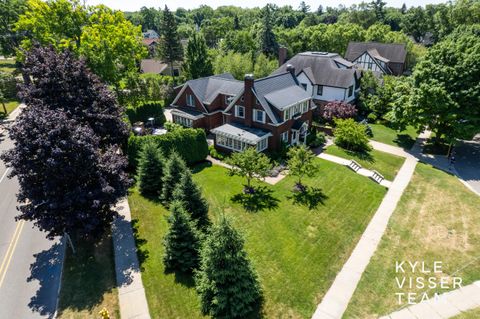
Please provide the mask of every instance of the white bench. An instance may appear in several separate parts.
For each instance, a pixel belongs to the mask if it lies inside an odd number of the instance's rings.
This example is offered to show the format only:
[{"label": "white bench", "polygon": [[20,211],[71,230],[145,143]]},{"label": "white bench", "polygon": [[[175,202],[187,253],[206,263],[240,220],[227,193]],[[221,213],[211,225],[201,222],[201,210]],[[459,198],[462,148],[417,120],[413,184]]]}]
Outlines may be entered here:
[{"label": "white bench", "polygon": [[378,172],[374,170],[373,169],[373,173],[370,177],[371,179],[380,184],[384,179],[385,179],[383,175],[382,175]]},{"label": "white bench", "polygon": [[357,172],[362,168],[360,164],[354,160],[352,159],[348,165],[348,167],[354,171],[355,172]]}]

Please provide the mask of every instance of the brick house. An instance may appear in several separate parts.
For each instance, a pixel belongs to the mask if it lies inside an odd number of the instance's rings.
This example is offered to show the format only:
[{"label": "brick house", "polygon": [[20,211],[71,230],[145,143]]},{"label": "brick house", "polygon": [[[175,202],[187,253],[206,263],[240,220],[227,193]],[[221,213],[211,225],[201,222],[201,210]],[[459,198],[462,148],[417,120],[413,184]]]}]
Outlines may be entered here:
[{"label": "brick house", "polygon": [[[287,71],[279,74],[255,80],[253,75],[246,75],[243,82],[230,79],[229,80],[236,83],[227,85],[231,94],[236,89],[238,93],[228,98],[223,98],[223,107],[219,105],[207,110],[216,113],[209,115],[194,108],[186,109],[185,105],[190,104],[193,98],[200,105],[200,101],[188,85],[183,87],[172,104],[176,108],[172,111],[173,121],[188,126],[205,128],[215,135],[215,147],[224,151],[242,151],[247,147],[254,146],[258,151],[273,150],[279,150],[283,143],[294,145],[305,143],[309,128],[311,124],[313,111],[316,107],[311,97],[299,84],[293,67],[289,67]],[[192,122],[184,123],[180,116],[192,118]],[[222,78],[220,79],[225,80],[225,75],[201,79]]]}]

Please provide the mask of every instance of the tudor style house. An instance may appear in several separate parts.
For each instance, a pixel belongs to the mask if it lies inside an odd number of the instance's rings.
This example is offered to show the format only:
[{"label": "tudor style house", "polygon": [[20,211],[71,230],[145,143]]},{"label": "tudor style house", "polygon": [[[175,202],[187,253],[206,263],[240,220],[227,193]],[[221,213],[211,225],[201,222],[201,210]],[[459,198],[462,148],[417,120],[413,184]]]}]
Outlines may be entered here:
[{"label": "tudor style house", "polygon": [[172,117],[174,122],[187,126],[204,128],[215,135],[215,147],[225,151],[242,151],[247,147],[255,147],[258,151],[271,150],[279,150],[283,143],[291,145],[306,143],[306,139],[312,119],[312,113],[316,106],[311,102],[312,98],[300,85],[295,74],[295,69],[290,66],[285,72],[255,80],[253,75],[246,75],[243,82],[234,80],[232,76],[227,74],[189,81],[182,86],[173,103]]},{"label": "tudor style house", "polygon": [[288,65],[292,65],[297,71],[297,77],[300,84],[312,97],[314,102],[320,106],[332,101],[344,101],[350,103],[354,103],[360,88],[360,82],[361,72],[354,67],[354,64],[344,59],[338,53],[316,52],[304,52],[296,55],[285,63],[281,63],[286,59],[286,54],[284,48],[281,48],[279,52],[279,63],[281,66],[272,74],[284,73]]},{"label": "tudor style house", "polygon": [[380,75],[386,74],[389,75],[402,75],[406,68],[406,59],[407,53],[405,44],[393,43],[389,44],[385,43],[369,42],[350,42],[348,45],[345,58],[355,64],[360,68],[364,70],[369,70]]}]

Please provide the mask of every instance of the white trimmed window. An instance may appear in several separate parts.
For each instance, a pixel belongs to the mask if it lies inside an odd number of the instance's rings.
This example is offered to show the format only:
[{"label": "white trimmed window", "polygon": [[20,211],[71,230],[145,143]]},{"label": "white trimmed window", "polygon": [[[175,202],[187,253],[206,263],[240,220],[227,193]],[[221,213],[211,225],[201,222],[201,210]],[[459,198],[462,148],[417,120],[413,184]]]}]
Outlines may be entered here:
[{"label": "white trimmed window", "polygon": [[246,148],[252,146],[242,141],[237,140],[232,138],[217,134],[216,137],[216,144],[223,147],[234,150],[235,151],[242,151]]},{"label": "white trimmed window", "polygon": [[260,110],[254,109],[253,113],[254,117],[254,121],[256,122],[265,123],[266,119],[266,115],[264,111]]},{"label": "white trimmed window", "polygon": [[264,150],[267,149],[268,145],[268,138],[268,137],[261,140],[257,143],[256,147],[259,152]]},{"label": "white trimmed window", "polygon": [[319,96],[323,95],[323,85],[319,85],[317,88],[317,95],[321,95]]},{"label": "white trimmed window", "polygon": [[245,110],[244,106],[236,105],[235,108],[235,116],[241,118],[245,118]]},{"label": "white trimmed window", "polygon": [[172,117],[173,117],[173,122],[181,125],[187,127],[192,127],[193,123],[194,122],[190,119],[177,115],[174,114]]},{"label": "white trimmed window", "polygon": [[353,92],[353,86],[350,86],[348,90],[348,97],[352,96]]},{"label": "white trimmed window", "polygon": [[225,95],[225,104],[228,105],[230,104],[233,98],[233,96],[227,95]]},{"label": "white trimmed window", "polygon": [[193,95],[191,94],[187,94],[187,105],[193,107],[195,106],[195,100]]},{"label": "white trimmed window", "polygon": [[288,131],[284,131],[286,132],[281,133],[281,141],[287,143],[288,143]]}]

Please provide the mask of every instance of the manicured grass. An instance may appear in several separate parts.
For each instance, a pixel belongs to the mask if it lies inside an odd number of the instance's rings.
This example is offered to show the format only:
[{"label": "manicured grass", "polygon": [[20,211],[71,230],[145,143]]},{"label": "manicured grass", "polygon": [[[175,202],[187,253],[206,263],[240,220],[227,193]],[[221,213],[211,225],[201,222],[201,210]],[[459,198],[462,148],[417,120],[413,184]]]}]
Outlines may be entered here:
[{"label": "manicured grass", "polygon": [[15,64],[15,60],[13,59],[0,59],[0,71],[9,73],[13,73],[16,69]]},{"label": "manicured grass", "polygon": [[[272,191],[263,198],[269,199],[270,207],[256,212],[248,212],[239,204],[231,202],[231,198],[242,191],[244,180],[238,177],[229,177],[226,168],[204,164],[195,168],[194,178],[201,187],[210,205],[210,214],[213,221],[222,213],[231,218],[236,229],[243,234],[248,255],[257,271],[263,288],[265,300],[263,312],[265,318],[310,318],[328,288],[350,254],[385,194],[385,189],[342,166],[316,159],[321,169],[315,177],[305,179],[305,184],[323,190],[324,202],[311,210],[300,204],[294,204],[290,198],[295,179],[287,177],[275,185],[256,183]],[[166,232],[168,212],[160,205],[139,195],[137,190],[133,189],[129,199],[133,219],[138,219],[137,226],[144,271],[142,275],[152,318],[201,318],[198,298],[190,280],[164,274],[162,240]]]},{"label": "manicured grass", "polygon": [[398,131],[394,129],[388,127],[382,124],[369,124],[372,129],[373,136],[371,139],[376,141],[395,146],[398,146],[406,149],[410,149],[413,145],[418,135],[414,127],[409,126],[403,131]]},{"label": "manicured grass", "polygon": [[14,101],[9,101],[5,103],[6,108],[7,110],[7,114],[4,113],[3,105],[0,105],[0,119],[7,116],[9,114],[17,107],[18,107],[19,103],[17,100],[12,100]]},{"label": "manicured grass", "polygon": [[84,318],[99,318],[98,312],[105,307],[109,312],[111,318],[120,318],[118,300],[118,292],[116,286],[112,241],[110,234],[107,234],[99,243],[95,244],[78,240],[76,246],[76,254],[72,253],[70,248],[67,246],[66,257],[63,270],[62,283],[60,295],[58,314],[57,318],[63,319]]},{"label": "manicured grass", "polygon": [[414,175],[389,223],[388,227],[376,252],[361,279],[348,308],[344,318],[374,318],[391,313],[400,307],[395,293],[415,292],[420,293],[427,292],[430,298],[434,292],[442,293],[448,290],[430,290],[404,287],[398,288],[395,277],[428,277],[432,275],[408,271],[400,275],[395,272],[395,265],[397,261],[425,262],[428,268],[432,268],[433,261],[442,261],[442,276],[457,276],[463,279],[463,285],[467,285],[480,278],[480,216],[479,211],[480,199],[453,176],[424,164],[418,164]]},{"label": "manicured grass", "polygon": [[480,307],[463,313],[459,315],[452,318],[453,319],[476,319],[480,318]]},{"label": "manicured grass", "polygon": [[401,157],[393,155],[383,152],[375,150],[370,151],[368,154],[361,154],[347,151],[335,145],[331,145],[326,149],[325,153],[333,155],[347,159],[352,159],[356,161],[364,168],[371,170],[376,170],[384,176],[388,180],[393,181],[393,180],[401,167],[405,159]]}]

